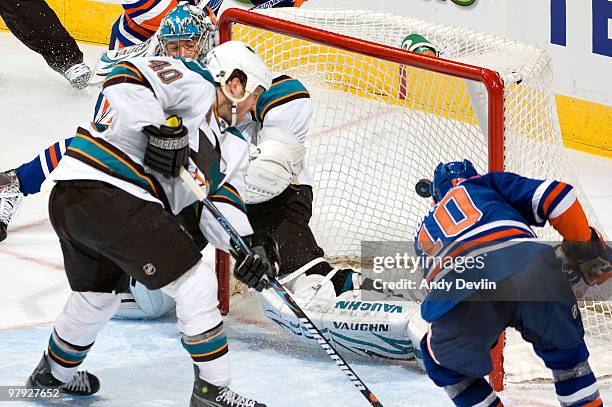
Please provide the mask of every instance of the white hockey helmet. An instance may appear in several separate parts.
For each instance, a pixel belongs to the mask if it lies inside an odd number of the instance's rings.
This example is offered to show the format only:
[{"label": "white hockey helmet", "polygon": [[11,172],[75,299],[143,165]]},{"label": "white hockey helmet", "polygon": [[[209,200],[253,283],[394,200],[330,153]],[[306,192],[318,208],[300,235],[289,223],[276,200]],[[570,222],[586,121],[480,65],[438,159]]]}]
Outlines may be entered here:
[{"label": "white hockey helmet", "polygon": [[[272,81],[272,73],[260,56],[250,47],[242,42],[238,41],[227,41],[209,51],[205,58],[205,64],[216,82],[220,84],[223,92],[232,102],[237,103],[242,102],[261,85],[265,91],[270,88]],[[228,94],[225,89],[225,84],[235,70],[239,70],[245,74],[247,79],[245,90],[245,95],[241,98],[237,99]]]}]

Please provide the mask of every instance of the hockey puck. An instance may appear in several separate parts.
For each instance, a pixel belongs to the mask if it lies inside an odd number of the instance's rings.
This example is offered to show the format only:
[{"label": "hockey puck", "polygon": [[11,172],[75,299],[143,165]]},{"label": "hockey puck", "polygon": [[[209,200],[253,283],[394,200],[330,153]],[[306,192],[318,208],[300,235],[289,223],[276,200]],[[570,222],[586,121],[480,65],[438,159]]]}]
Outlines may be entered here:
[{"label": "hockey puck", "polygon": [[428,198],[432,196],[432,184],[430,180],[426,179],[421,179],[416,183],[415,188],[416,191],[419,196],[426,198]]}]

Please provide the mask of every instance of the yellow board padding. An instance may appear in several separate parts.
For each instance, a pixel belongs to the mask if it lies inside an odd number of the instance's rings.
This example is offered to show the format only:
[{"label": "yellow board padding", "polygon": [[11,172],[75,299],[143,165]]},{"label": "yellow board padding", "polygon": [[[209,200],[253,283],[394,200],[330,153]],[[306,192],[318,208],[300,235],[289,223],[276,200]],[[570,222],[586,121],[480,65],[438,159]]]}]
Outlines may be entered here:
[{"label": "yellow board padding", "polygon": [[[246,42],[257,50],[272,69],[278,71],[297,70],[302,73],[319,75],[318,82],[326,87],[352,93],[361,97],[379,100],[397,106],[404,107],[469,123],[476,124],[475,116],[464,81],[457,78],[408,67],[405,71],[400,71],[400,65],[290,37],[264,30],[234,25],[233,38]],[[565,96],[556,96],[556,101],[564,146],[612,158],[612,107]],[[512,105],[514,99],[507,101],[506,114],[516,115],[518,120],[527,119],[532,123],[523,129],[523,136],[537,140],[542,137],[541,129],[552,126],[551,110],[541,105],[547,98],[538,89],[522,89],[523,95],[531,102]],[[525,92],[533,93],[528,97]],[[434,88],[440,91],[431,92]]]},{"label": "yellow board padding", "polygon": [[[287,71],[294,70],[318,77],[318,83],[327,88],[344,91],[362,97],[380,101],[399,107],[404,107],[461,121],[476,124],[475,116],[464,81],[454,77],[411,67],[402,68],[400,64],[394,63],[352,52],[317,44],[264,30],[235,25],[232,38],[243,41],[253,47],[271,67],[275,71]],[[431,89],[439,89],[439,92],[432,92]]]},{"label": "yellow board padding", "polygon": [[566,96],[556,95],[557,106],[564,144],[567,147],[607,157],[612,159],[612,106],[608,106]]},{"label": "yellow board padding", "polygon": [[[49,5],[55,12],[66,29],[77,41],[84,42],[108,46],[110,38],[110,30],[113,24],[121,14],[123,9],[120,5],[87,0],[46,0]],[[0,29],[7,30],[5,23],[0,18]]]},{"label": "yellow board padding", "polygon": [[[321,56],[330,48],[295,39],[286,42],[287,37],[237,26],[235,30],[236,38],[256,45],[269,62],[281,64],[273,69],[285,70],[291,67],[321,64],[327,64],[333,73],[322,74],[322,82],[333,88],[341,89],[363,97],[372,97],[388,103],[457,119],[475,124],[474,114],[463,82],[453,78],[411,68],[405,75],[406,92],[399,92],[402,75],[397,64],[387,63],[347,52],[337,53],[336,60],[323,60]],[[564,143],[567,147],[612,158],[612,107],[566,96],[556,95],[556,101]],[[79,41],[107,46],[110,38],[110,28],[122,11],[121,5],[88,0],[47,0],[71,35]],[[425,98],[423,90],[433,86],[441,90],[437,101]],[[0,19],[0,29],[7,30],[4,22]],[[331,68],[340,64],[345,65],[343,69]]]}]

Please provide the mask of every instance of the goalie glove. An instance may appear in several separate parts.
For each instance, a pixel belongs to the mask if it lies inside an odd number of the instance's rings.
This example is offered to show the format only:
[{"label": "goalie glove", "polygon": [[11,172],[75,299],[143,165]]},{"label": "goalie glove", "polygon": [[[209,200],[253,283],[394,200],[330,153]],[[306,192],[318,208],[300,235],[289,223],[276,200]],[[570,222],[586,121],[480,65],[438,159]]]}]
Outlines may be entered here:
[{"label": "goalie glove", "polygon": [[589,285],[600,285],[604,283],[612,277],[612,249],[608,247],[603,238],[595,229],[591,227],[591,239],[585,242],[565,241],[556,248],[556,253],[563,263],[563,271],[573,285],[577,283],[582,279]]},{"label": "goalie glove", "polygon": [[269,278],[277,278],[279,267],[279,258],[278,245],[268,233],[261,233],[245,237],[244,240],[254,253],[253,255],[245,255],[235,250],[231,252],[235,260],[234,277],[249,287],[253,288],[257,291],[261,291],[269,285]]},{"label": "goalie glove", "polygon": [[250,147],[250,161],[246,176],[247,192],[246,201],[250,204],[255,204],[267,201],[281,194],[290,184],[295,177],[302,171],[306,147],[302,146],[296,136],[283,129],[271,126],[265,126],[257,136],[261,141],[259,145]]},{"label": "goalie glove", "polygon": [[187,166],[189,161],[190,152],[188,131],[178,116],[171,116],[166,121],[166,125],[162,125],[158,127],[154,125],[145,126],[142,131],[148,139],[144,157],[144,164],[166,176],[173,177],[178,177],[181,167]]}]

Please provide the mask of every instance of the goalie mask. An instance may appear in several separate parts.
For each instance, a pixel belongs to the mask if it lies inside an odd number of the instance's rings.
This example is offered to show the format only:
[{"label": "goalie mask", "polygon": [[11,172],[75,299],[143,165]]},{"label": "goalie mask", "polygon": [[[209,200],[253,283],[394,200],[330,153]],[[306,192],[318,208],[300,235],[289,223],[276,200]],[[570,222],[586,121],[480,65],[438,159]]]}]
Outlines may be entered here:
[{"label": "goalie mask", "polygon": [[445,164],[441,163],[435,168],[432,185],[432,195],[436,202],[440,202],[444,196],[458,181],[479,175],[470,160],[464,160],[460,162],[450,162]]},{"label": "goalie mask", "polygon": [[173,9],[163,18],[157,35],[160,49],[158,55],[184,57],[194,59],[199,59],[217,44],[216,38],[218,29],[212,22],[203,9],[185,3],[181,3]]}]

